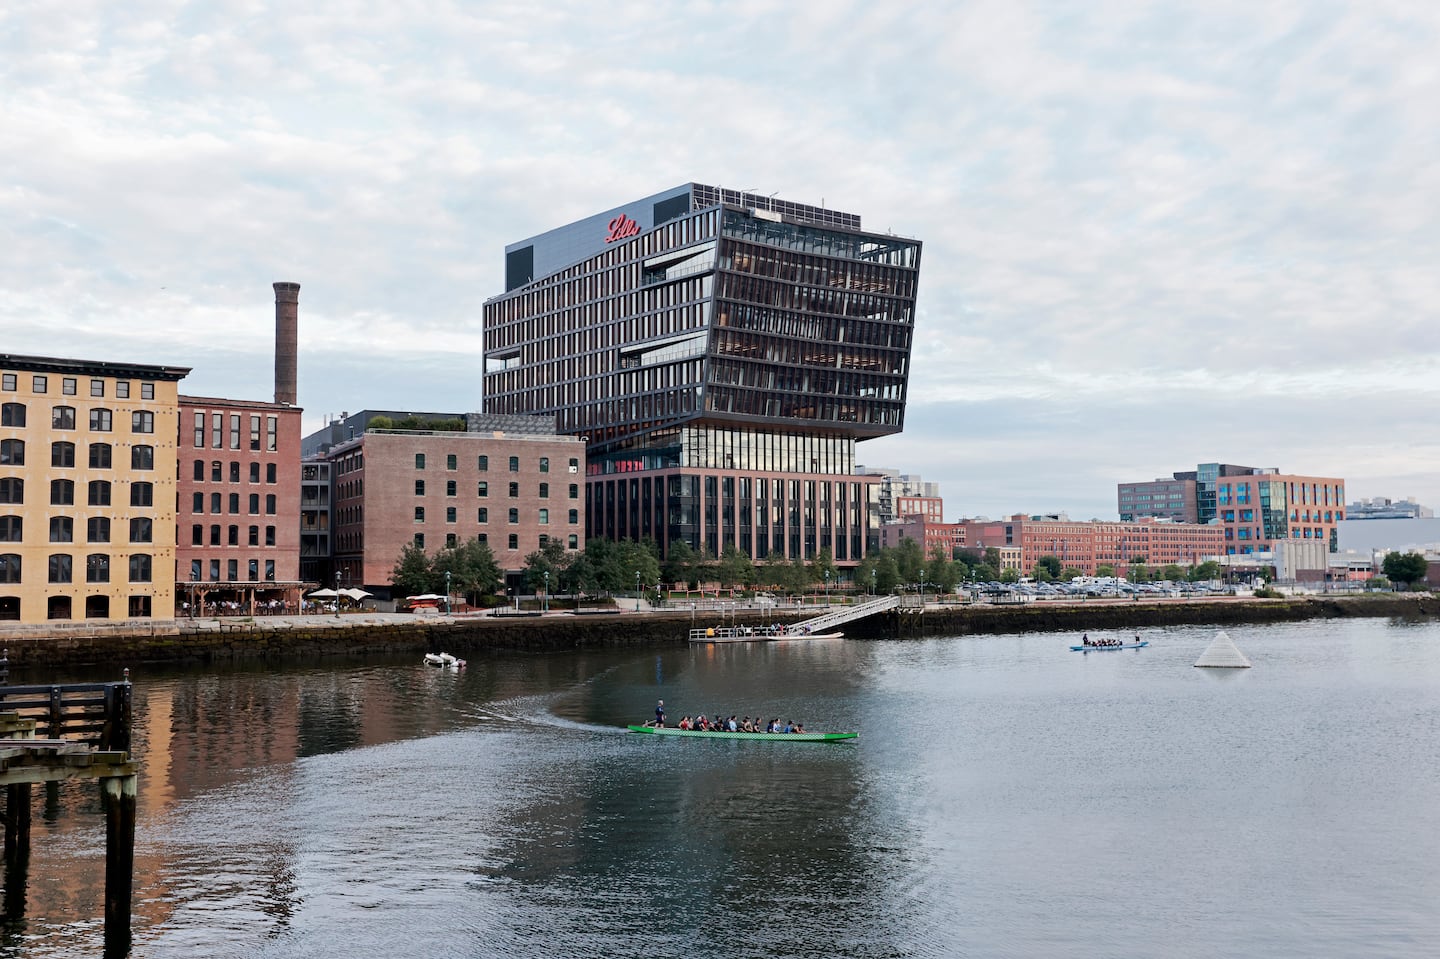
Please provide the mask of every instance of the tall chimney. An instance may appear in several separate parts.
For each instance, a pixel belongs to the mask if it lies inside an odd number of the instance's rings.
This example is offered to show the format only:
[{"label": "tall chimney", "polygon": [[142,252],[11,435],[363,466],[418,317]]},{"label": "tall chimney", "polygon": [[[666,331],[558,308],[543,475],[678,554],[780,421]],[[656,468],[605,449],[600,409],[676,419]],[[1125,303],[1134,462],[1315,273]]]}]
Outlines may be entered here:
[{"label": "tall chimney", "polygon": [[298,304],[299,283],[275,282],[273,286],[275,294],[276,331],[274,363],[275,362],[274,403],[294,406],[297,402]]}]

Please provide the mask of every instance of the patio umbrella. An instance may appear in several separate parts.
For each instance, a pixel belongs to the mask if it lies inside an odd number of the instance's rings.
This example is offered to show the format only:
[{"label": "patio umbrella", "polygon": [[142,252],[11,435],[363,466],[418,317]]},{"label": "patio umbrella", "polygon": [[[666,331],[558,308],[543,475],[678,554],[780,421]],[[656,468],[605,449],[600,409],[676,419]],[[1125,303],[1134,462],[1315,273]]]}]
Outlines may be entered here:
[{"label": "patio umbrella", "polygon": [[338,594],[334,589],[320,589],[308,594],[306,598],[319,598],[323,599],[336,598]]},{"label": "patio umbrella", "polygon": [[340,594],[358,602],[373,595],[359,588],[348,588],[350,589],[341,590]]}]

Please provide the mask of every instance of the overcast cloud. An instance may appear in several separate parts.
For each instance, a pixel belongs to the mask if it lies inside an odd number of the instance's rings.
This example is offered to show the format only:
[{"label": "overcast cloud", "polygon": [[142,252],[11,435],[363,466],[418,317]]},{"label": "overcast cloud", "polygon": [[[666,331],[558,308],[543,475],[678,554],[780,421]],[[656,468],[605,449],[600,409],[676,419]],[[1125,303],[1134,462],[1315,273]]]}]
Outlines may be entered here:
[{"label": "overcast cloud", "polygon": [[343,409],[479,409],[481,304],[503,290],[503,245],[692,179],[857,212],[868,227],[925,242],[906,432],[860,446],[860,460],[941,482],[948,517],[1068,510],[1074,518],[1115,516],[1115,485],[1217,460],[1346,478],[1350,496],[1413,496],[1440,507],[1440,456],[1433,415],[1440,392],[1440,7],[1418,2],[1073,3],[451,3],[6,2],[0,16],[0,351],[192,366],[185,393],[264,399],[272,397],[273,280],[301,282],[300,396],[307,431]]}]

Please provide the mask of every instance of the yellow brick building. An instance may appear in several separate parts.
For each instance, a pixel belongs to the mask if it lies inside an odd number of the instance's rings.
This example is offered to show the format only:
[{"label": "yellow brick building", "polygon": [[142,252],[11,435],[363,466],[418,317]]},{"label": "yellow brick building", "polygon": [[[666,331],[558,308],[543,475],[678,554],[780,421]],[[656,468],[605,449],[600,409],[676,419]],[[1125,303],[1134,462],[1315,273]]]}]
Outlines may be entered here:
[{"label": "yellow brick building", "polygon": [[0,354],[0,621],[27,623],[173,619],[178,415],[178,382],[191,371],[183,368]]}]

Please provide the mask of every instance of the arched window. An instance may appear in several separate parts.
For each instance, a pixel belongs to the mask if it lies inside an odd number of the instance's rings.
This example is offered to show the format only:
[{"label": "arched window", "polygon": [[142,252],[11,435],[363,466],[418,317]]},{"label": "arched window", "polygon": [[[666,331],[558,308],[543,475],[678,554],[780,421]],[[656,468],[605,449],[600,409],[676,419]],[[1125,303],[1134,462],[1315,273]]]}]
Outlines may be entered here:
[{"label": "arched window", "polygon": [[0,426],[21,428],[26,426],[26,405],[19,403],[12,402],[0,404]]},{"label": "arched window", "polygon": [[21,583],[21,558],[19,554],[6,554],[0,553],[0,583]]},{"label": "arched window", "polygon": [[90,410],[89,417],[90,431],[103,431],[107,432],[112,430],[113,419],[113,415],[111,410],[104,408],[94,408]]},{"label": "arched window", "polygon": [[131,484],[131,505],[138,507],[148,507],[153,506],[153,484],[148,482],[136,482]]},{"label": "arched window", "polygon": [[267,515],[275,515],[277,512],[277,498],[275,494],[267,494],[265,498],[265,511]]},{"label": "arched window", "polygon": [[88,482],[88,504],[94,506],[107,506],[111,504],[111,483],[102,479]]},{"label": "arched window", "polygon": [[109,566],[110,562],[107,554],[89,554],[86,558],[86,581],[92,583],[110,582]]},{"label": "arched window", "polygon": [[86,596],[85,605],[85,614],[86,618],[104,619],[109,618],[110,599],[105,595]]},{"label": "arched window", "polygon": [[518,524],[519,520],[519,510],[515,508],[511,508],[508,512],[508,522],[511,524]]},{"label": "arched window", "polygon": [[129,560],[129,581],[133,583],[142,582],[151,582],[152,578],[151,558],[150,554],[133,554]]},{"label": "arched window", "polygon": [[50,488],[51,496],[50,501],[52,505],[74,505],[74,482],[70,480],[57,479],[51,481]]},{"label": "arched window", "polygon": [[154,470],[154,447],[147,445],[141,444],[132,447],[131,456],[131,469],[136,470]]},{"label": "arched window", "polygon": [[205,465],[203,460],[196,459],[193,463],[193,476],[195,481],[199,482],[204,480],[205,474]]},{"label": "arched window", "polygon": [[18,515],[5,515],[0,517],[0,542],[23,542],[23,518]]},{"label": "arched window", "polygon": [[23,478],[17,477],[0,478],[0,504],[23,504],[24,496],[23,497],[24,482]]},{"label": "arched window", "polygon": [[91,443],[88,448],[88,460],[90,469],[110,469],[112,465],[112,446],[107,443]]},{"label": "arched window", "polygon": [[0,440],[0,465],[24,465],[25,459],[24,455],[25,449],[25,444],[23,440],[15,439]]},{"label": "arched window", "polygon": [[130,520],[130,534],[129,538],[131,543],[149,543],[153,541],[153,521],[147,517],[135,517]]},{"label": "arched window", "polygon": [[76,428],[76,412],[74,407],[61,405],[52,408],[52,429],[65,429],[72,430]]},{"label": "arched window", "polygon": [[70,584],[73,580],[72,555],[68,554],[53,554],[48,559],[48,583]]},{"label": "arched window", "polygon": [[107,517],[92,517],[86,520],[88,542],[110,542],[111,520]]}]

